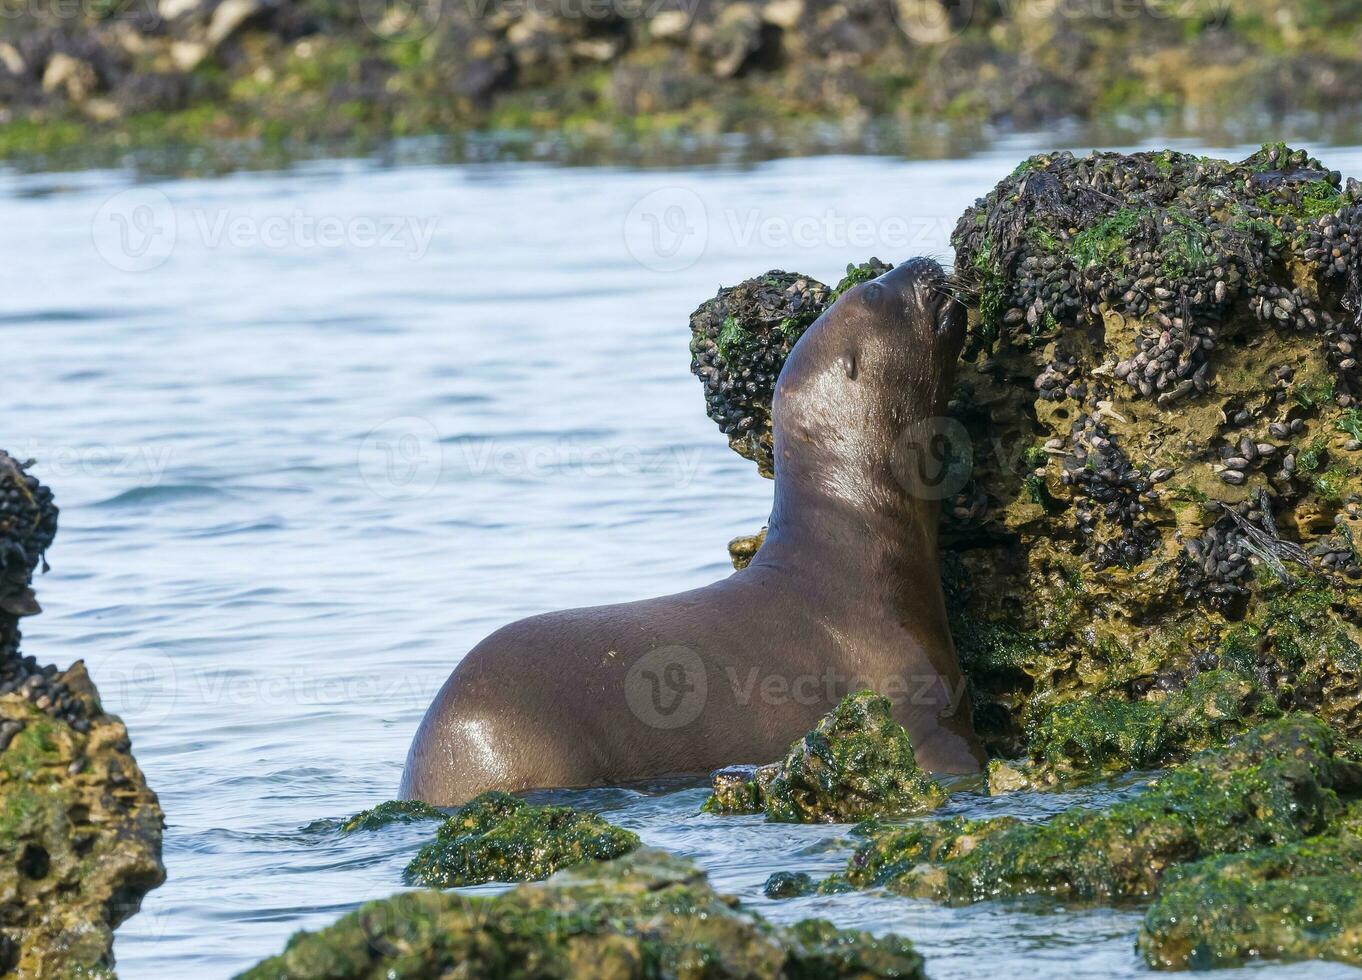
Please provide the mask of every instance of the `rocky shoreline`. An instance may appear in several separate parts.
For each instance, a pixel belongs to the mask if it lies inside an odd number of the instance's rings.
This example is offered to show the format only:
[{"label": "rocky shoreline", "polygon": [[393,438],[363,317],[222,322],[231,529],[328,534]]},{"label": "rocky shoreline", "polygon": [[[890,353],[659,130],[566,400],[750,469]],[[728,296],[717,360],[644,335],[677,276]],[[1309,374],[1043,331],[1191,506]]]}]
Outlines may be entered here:
[{"label": "rocky shoreline", "polygon": [[1297,4],[1268,0],[1230,6],[1195,0],[1179,4],[943,3],[939,0],[513,0],[505,2],[336,3],[325,0],[113,0],[101,3],[12,5],[0,25],[0,159],[80,149],[241,140],[266,145],[372,140],[475,129],[626,135],[632,144],[667,133],[780,135],[821,123],[853,138],[877,127],[1032,127],[1062,120],[1156,120],[1163,131],[1180,126],[1202,131],[1306,113],[1336,120],[1348,116],[1362,89],[1362,12],[1349,5]]}]

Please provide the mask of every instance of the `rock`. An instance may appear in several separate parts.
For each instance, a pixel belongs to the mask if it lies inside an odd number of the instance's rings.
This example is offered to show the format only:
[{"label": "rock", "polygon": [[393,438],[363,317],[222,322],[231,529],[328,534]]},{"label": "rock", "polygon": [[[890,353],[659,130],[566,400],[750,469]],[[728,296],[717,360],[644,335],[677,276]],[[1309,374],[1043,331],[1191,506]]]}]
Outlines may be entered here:
[{"label": "rock", "polygon": [[559,978],[583,976],[656,978],[696,976],[735,977],[924,978],[923,961],[906,939],[839,930],[823,920],[806,920],[789,927],[773,926],[711,889],[703,873],[688,861],[647,848],[611,862],[586,865],[560,873],[547,882],[522,886],[492,899],[438,891],[411,892],[367,904],[320,932],[295,934],[282,953],[241,974],[242,980],[288,977],[294,980],[375,980],[390,976],[430,977],[461,973],[471,976],[518,975]]},{"label": "rock", "polygon": [[1207,969],[1237,966],[1261,960],[1293,961],[1319,959],[1362,965],[1362,881],[1356,873],[1362,861],[1362,840],[1348,833],[1203,860],[1175,869],[1166,877],[1157,899],[1145,916],[1136,946],[1150,967],[1162,969]]},{"label": "rock", "polygon": [[811,893],[815,890],[816,884],[808,873],[776,872],[769,876],[763,887],[763,892],[768,898],[779,899],[797,897]]},{"label": "rock", "polygon": [[204,0],[159,0],[157,11],[160,17],[166,21],[174,21],[185,15],[197,12],[204,6]]},{"label": "rock", "polygon": [[730,541],[728,547],[731,562],[736,570],[746,567],[755,556],[765,538],[766,529],[764,528],[757,535],[738,536]]},{"label": "rock", "polygon": [[1254,680],[1229,671],[1216,670],[1197,676],[1186,688],[1159,699],[1124,703],[1105,696],[1079,698],[1057,706],[1034,724],[1028,734],[1029,759],[1010,764],[994,759],[989,766],[990,793],[1072,785],[1104,774],[1157,768],[1187,759],[1192,753],[1224,742],[1227,737],[1281,713]]},{"label": "rock", "polygon": [[587,861],[605,860],[621,856],[641,846],[636,834],[617,827],[597,816],[560,806],[534,807],[507,793],[487,792],[454,811],[437,830],[435,840],[423,847],[407,867],[403,878],[409,883],[437,887],[450,887],[494,881],[512,882],[544,879],[559,869]]},{"label": "rock", "polygon": [[62,93],[73,102],[82,102],[98,88],[99,80],[94,68],[91,64],[62,52],[57,52],[50,57],[44,70],[41,83],[43,91],[50,93]]},{"label": "rock", "polygon": [[171,44],[169,51],[171,60],[175,67],[182,72],[188,72],[193,70],[206,59],[210,52],[209,46],[205,43],[198,41],[176,41]]},{"label": "rock", "polygon": [[28,466],[0,450],[0,856],[0,974],[30,977],[101,976],[113,966],[112,929],[138,910],[143,895],[165,879],[161,858],[162,812],[131,754],[126,730],[118,718],[105,713],[82,662],[62,672],[20,654],[19,616],[39,611],[30,584],[57,532],[58,512],[50,490],[28,472]]},{"label": "rock", "polygon": [[83,704],[89,729],[85,734],[44,713],[19,694],[0,695],[0,725],[23,724],[0,754],[0,852],[8,856],[0,866],[0,973],[12,968],[21,976],[68,976],[112,967],[113,929],[139,909],[142,897],[165,880],[161,858],[162,812],[131,754],[126,729],[116,717],[104,714],[83,666],[79,662],[57,677]]},{"label": "rock", "polygon": [[23,57],[15,46],[7,42],[0,42],[0,65],[10,74],[16,76],[22,75],[26,72],[27,66]]},{"label": "rock", "polygon": [[904,828],[870,828],[868,841],[854,852],[843,880],[854,887],[883,887],[900,894],[962,904],[1006,896],[1041,895],[1068,902],[1149,900],[1171,868],[1210,856],[1296,842],[1337,827],[1344,809],[1342,800],[1362,790],[1362,768],[1341,751],[1327,725],[1309,716],[1295,715],[1264,724],[1162,776],[1141,793],[1104,811],[1074,808],[1041,823],[1022,824],[1014,820],[919,822]]},{"label": "rock", "polygon": [[649,29],[653,37],[662,40],[678,40],[683,39],[691,23],[691,15],[683,10],[664,10],[653,16],[648,22]]},{"label": "rock", "polygon": [[887,698],[868,691],[848,695],[813,731],[794,743],[784,761],[757,770],[744,780],[742,770],[721,770],[714,778],[714,792],[703,808],[710,813],[764,812],[768,820],[780,822],[855,822],[874,817],[899,816],[924,812],[940,806],[947,798],[946,792],[918,767],[908,732],[892,718],[892,705]]},{"label": "rock", "polygon": [[206,42],[210,49],[216,49],[243,26],[247,21],[264,10],[263,0],[222,0],[213,11],[207,31]]},{"label": "rock", "polygon": [[757,463],[759,471],[768,476],[773,475],[770,399],[779,370],[793,345],[826,306],[830,294],[827,286],[809,277],[777,270],[719,291],[717,297],[701,305],[691,316],[691,369],[704,385],[708,414],[719,425],[734,450]]},{"label": "rock", "polygon": [[377,830],[395,823],[406,824],[430,820],[441,821],[447,819],[448,814],[422,801],[410,800],[392,800],[356,814],[341,823],[339,828],[342,832],[367,831]]},{"label": "rock", "polygon": [[[1112,703],[1139,702],[1172,693],[1219,664],[1252,681],[1283,708],[1314,711],[1348,734],[1362,735],[1362,594],[1353,575],[1361,574],[1348,507],[1362,500],[1362,471],[1346,446],[1362,432],[1362,375],[1355,357],[1362,303],[1362,192],[1304,152],[1271,143],[1238,164],[1168,151],[1131,154],[1043,154],[1027,160],[961,217],[952,239],[958,253],[953,288],[974,307],[964,364],[950,406],[975,448],[970,478],[942,507],[942,569],[953,636],[971,689],[976,727],[994,756],[1022,756],[1038,723],[1061,704],[1101,694]],[[771,385],[789,345],[762,342],[755,371],[738,355],[731,364],[709,341],[725,292],[692,317],[693,368],[705,384],[706,406],[739,452],[766,465]]]},{"label": "rock", "polygon": [[763,766],[741,765],[732,766],[716,771],[711,777],[711,787],[712,793],[703,806],[705,812],[728,815],[754,814],[763,812],[766,789],[779,771],[779,764],[774,763]]},{"label": "rock", "polygon": [[808,276],[776,270],[719,291],[715,298],[704,303],[691,316],[691,369],[704,386],[708,416],[718,424],[735,452],[757,463],[760,474],[773,477],[770,406],[777,375],[794,343],[841,291],[884,272],[890,267],[874,259],[860,266],[848,266],[847,275],[834,290]]}]

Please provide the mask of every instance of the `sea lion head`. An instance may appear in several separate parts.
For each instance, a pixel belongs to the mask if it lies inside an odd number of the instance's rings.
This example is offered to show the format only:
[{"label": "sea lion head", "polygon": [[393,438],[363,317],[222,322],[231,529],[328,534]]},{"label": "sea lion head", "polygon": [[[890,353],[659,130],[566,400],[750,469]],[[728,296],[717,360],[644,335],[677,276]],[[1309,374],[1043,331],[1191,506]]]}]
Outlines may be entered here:
[{"label": "sea lion head", "polygon": [[952,292],[950,279],[938,263],[928,258],[915,258],[843,293],[797,341],[779,376],[773,400],[775,467],[778,484],[783,474],[802,483],[813,481],[827,492],[855,503],[874,502],[912,490],[900,476],[905,446],[951,422],[944,416],[966,331],[966,308]]}]

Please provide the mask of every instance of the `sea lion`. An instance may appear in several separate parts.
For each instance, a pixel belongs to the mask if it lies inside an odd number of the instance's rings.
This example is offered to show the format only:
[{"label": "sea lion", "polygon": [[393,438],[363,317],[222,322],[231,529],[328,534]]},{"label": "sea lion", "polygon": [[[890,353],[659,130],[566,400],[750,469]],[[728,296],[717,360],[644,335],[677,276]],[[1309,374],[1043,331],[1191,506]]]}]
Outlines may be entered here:
[{"label": "sea lion", "polygon": [[905,470],[905,456],[921,451],[939,429],[965,333],[966,309],[950,294],[940,265],[918,258],[845,292],[798,340],[779,376],[773,400],[775,491],[767,538],[749,566],[710,586],[658,599],[542,614],[505,626],[480,643],[459,663],[427,711],[408,754],[400,794],[439,805],[459,804],[484,791],[616,784],[670,774],[702,774],[732,763],[773,761],[851,691],[871,687],[890,698],[926,770],[951,773],[977,771],[983,761],[948,626],[938,566],[937,529],[940,496]]}]

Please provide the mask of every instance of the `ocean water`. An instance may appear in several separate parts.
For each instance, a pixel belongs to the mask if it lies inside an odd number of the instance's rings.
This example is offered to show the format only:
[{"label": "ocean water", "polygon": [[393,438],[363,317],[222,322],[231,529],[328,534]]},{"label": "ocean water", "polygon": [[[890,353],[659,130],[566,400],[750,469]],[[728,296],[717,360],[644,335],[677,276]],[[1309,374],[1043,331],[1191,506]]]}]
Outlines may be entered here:
[{"label": "ocean water", "polygon": [[[137,757],[167,812],[166,882],[119,931],[115,951],[123,978],[225,977],[280,949],[288,936],[399,888],[399,872],[429,827],[345,837],[311,826],[393,797],[408,742],[430,698],[466,650],[499,624],[536,612],[679,591],[727,574],[726,541],[763,524],[772,490],[705,419],[699,385],[688,373],[688,314],[719,287],[771,268],[797,270],[834,283],[848,262],[928,253],[947,260],[954,218],[1033,148],[1019,139],[959,161],[832,155],[754,164],[638,169],[519,163],[396,166],[358,159],[200,179],[150,179],[119,170],[24,174],[0,170],[0,446],[32,458],[62,505],[62,529],[38,592],[47,612],[24,630],[26,651],[58,664],[85,658],[108,706],[128,723]],[[988,903],[956,910],[875,894],[767,902],[759,886],[773,870],[835,871],[846,861],[846,828],[778,826],[698,815],[703,789],[672,785],[556,795],[603,810],[651,843],[697,857],[720,886],[781,921],[817,914],[846,926],[903,932],[919,943],[937,980],[1022,974],[1120,978],[1145,973],[1132,949],[1139,911],[1069,911]],[[988,798],[962,791],[952,809],[1040,817],[1062,804],[1104,802],[1120,785],[1072,797]],[[1316,147],[1331,166],[1362,174],[1362,149]],[[1320,977],[1357,973],[1317,963],[1244,973]]]}]

